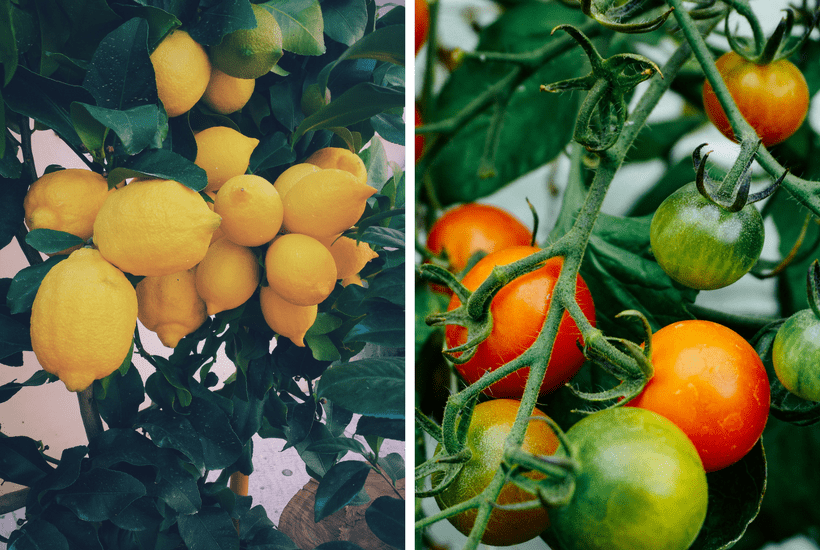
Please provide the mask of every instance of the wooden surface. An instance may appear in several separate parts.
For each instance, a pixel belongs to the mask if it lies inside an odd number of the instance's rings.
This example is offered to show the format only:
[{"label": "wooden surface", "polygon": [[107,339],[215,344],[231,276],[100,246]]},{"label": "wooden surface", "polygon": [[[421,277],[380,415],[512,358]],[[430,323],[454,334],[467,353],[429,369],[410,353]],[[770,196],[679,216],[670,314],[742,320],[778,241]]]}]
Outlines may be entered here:
[{"label": "wooden surface", "polygon": [[[366,550],[393,550],[393,548],[380,540],[369,530],[365,518],[365,512],[370,503],[360,506],[348,506],[327,517],[318,523],[314,522],[314,506],[316,490],[318,486],[317,480],[311,479],[291,500],[284,509],[280,517],[279,530],[286,534],[303,550],[310,550],[325,542],[346,541],[356,544]],[[381,496],[397,496],[390,483],[374,472],[370,472],[365,488],[372,501]],[[405,480],[399,480],[397,487],[403,498],[405,495]]]}]

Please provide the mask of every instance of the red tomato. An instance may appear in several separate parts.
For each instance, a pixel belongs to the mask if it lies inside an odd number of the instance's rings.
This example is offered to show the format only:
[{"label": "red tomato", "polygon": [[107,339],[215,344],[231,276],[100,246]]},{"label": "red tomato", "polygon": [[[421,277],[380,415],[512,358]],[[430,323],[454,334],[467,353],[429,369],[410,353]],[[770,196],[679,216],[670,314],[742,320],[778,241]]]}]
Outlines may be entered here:
[{"label": "red tomato", "polygon": [[[781,60],[765,65],[758,65],[745,59],[733,50],[717,58],[716,65],[742,115],[756,131],[765,146],[770,146],[784,141],[800,127],[806,116],[809,104],[809,92],[806,80],[800,70],[788,60]],[[714,125],[728,138],[736,141],[730,124],[710,84],[706,81],[703,88],[703,100],[707,115]]]},{"label": "red tomato", "polygon": [[450,264],[454,272],[460,272],[464,270],[470,258],[479,251],[489,253],[516,245],[529,246],[532,241],[532,233],[525,225],[508,212],[496,206],[473,203],[467,203],[447,211],[433,224],[427,238],[427,248],[436,254],[440,254],[446,251]]},{"label": "red tomato", "polygon": [[415,0],[415,53],[417,54],[426,41],[428,36],[429,26],[429,8],[426,0]]},{"label": "red tomato", "polygon": [[753,347],[739,335],[725,326],[708,321],[690,320],[667,325],[652,336],[652,363],[656,371],[641,394],[626,405],[652,410],[669,419],[685,432],[695,445],[707,472],[719,470],[738,461],[750,451],[760,437],[766,424],[770,407],[770,386],[764,365]]},{"label": "red tomato", "polygon": [[[477,348],[475,355],[466,363],[455,365],[459,372],[470,385],[488,371],[492,371],[516,358],[532,345],[541,331],[551,300],[552,293],[563,263],[563,258],[555,257],[548,260],[544,266],[513,281],[500,290],[493,299],[490,309],[493,320],[492,333]],[[582,336],[574,321],[564,312],[553,348],[545,378],[541,386],[540,395],[547,394],[573,377],[585,360],[578,346]],[[461,281],[469,290],[475,290],[489,275],[494,266],[508,264],[537,252],[539,248],[528,246],[516,246],[491,253],[478,262]],[[522,368],[495,383],[486,390],[487,395],[497,398],[521,398],[530,368]],[[578,275],[576,285],[576,298],[587,319],[595,326],[595,312],[592,297],[583,279]],[[446,330],[446,341],[448,348],[466,343],[467,329],[456,325],[447,325]],[[452,295],[448,310],[454,309],[460,305],[459,297]]]},{"label": "red tomato", "polygon": [[[415,160],[417,163],[422,154],[424,148],[425,136],[422,134],[415,134]],[[423,124],[418,108],[417,106],[415,109],[415,126],[417,127]]]}]

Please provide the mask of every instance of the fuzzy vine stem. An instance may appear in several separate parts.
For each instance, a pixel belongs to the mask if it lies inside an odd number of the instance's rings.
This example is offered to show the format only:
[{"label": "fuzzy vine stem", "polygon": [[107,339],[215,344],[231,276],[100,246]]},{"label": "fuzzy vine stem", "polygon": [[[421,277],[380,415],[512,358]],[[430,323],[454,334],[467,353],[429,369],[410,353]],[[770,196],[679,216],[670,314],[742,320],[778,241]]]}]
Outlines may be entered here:
[{"label": "fuzzy vine stem", "polygon": [[[586,319],[575,300],[575,282],[586,248],[609,186],[648,117],[692,52],[685,42],[677,50],[662,69],[663,79],[657,74],[649,80],[650,84],[641,97],[635,110],[630,115],[614,146],[598,154],[600,161],[586,197],[571,229],[554,243],[536,254],[505,267],[520,270],[523,264],[536,269],[546,258],[563,253],[564,261],[542,329],[535,343],[517,359],[482,377],[479,381],[451,397],[445,409],[442,427],[446,441],[449,432],[453,433],[460,410],[493,381],[526,364],[530,364],[530,371],[515,421],[505,443],[506,447],[520,447],[531,415],[537,401],[541,383],[545,375],[556,334],[565,310],[569,310],[586,341],[593,341],[610,353],[624,355],[612,346]],[[481,495],[475,522],[464,549],[475,550],[488,523],[494,505],[507,478],[501,467]],[[482,291],[500,288],[496,279],[500,270],[494,270],[493,274],[476,290],[471,299],[481,297]],[[415,524],[418,529],[450,515],[448,510]]]}]

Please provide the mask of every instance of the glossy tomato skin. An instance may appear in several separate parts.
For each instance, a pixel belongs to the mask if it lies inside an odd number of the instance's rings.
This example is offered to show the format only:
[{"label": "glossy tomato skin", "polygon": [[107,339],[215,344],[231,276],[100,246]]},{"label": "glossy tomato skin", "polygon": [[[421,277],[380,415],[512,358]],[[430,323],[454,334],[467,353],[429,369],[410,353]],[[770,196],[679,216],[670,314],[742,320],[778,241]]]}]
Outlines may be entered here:
[{"label": "glossy tomato skin", "polygon": [[[799,69],[789,61],[784,59],[765,65],[758,65],[746,60],[734,51],[730,51],[719,57],[716,62],[716,66],[723,78],[740,112],[755,130],[766,147],[782,142],[797,131],[805,119],[809,104],[809,90],[805,78]],[[710,84],[706,81],[703,88],[704,107],[708,117],[717,128],[728,138],[736,141],[730,124]]]},{"label": "glossy tomato skin", "polygon": [[792,393],[806,400],[820,402],[820,322],[811,309],[806,309],[798,312],[789,317],[778,331],[775,337],[772,353],[772,359],[775,372],[782,385]]},{"label": "glossy tomato skin", "polygon": [[580,464],[580,471],[571,501],[565,506],[550,510],[552,529],[565,550],[686,550],[695,540],[705,520],[708,496],[706,475],[696,450],[683,432],[668,420],[651,411],[631,408],[617,408],[594,413],[572,426],[566,434]]},{"label": "glossy tomato skin", "polygon": [[[552,293],[563,263],[563,258],[555,257],[548,260],[544,266],[509,283],[494,296],[490,309],[493,320],[492,331],[488,338],[479,344],[473,357],[465,363],[455,365],[458,371],[468,384],[476,382],[485,372],[494,370],[522,354],[536,339],[543,325],[551,300]],[[559,327],[544,381],[541,386],[540,395],[549,393],[573,377],[585,360],[578,346],[582,335],[571,317],[565,312]],[[518,246],[501,250],[487,255],[470,270],[461,282],[469,289],[474,290],[487,278],[494,267],[511,263],[537,252],[538,247]],[[523,368],[510,374],[485,390],[486,395],[497,398],[521,399],[530,368]],[[591,294],[582,278],[578,276],[576,282],[576,299],[590,323],[595,326],[595,309]],[[447,347],[451,348],[466,342],[467,329],[456,325],[448,325],[445,332]],[[460,305],[460,300],[454,294],[447,310],[453,310]]]},{"label": "glossy tomato skin", "polygon": [[657,262],[671,278],[688,287],[700,290],[711,290],[727,286],[735,282],[750,270],[758,259],[762,250],[765,235],[762,217],[754,205],[748,204],[738,212],[731,212],[717,205],[699,193],[693,182],[683,186],[664,200],[653,215],[650,227],[650,243]]},{"label": "glossy tomato skin", "polygon": [[693,442],[707,472],[716,471],[735,463],[749,452],[761,436],[767,421],[770,407],[770,389],[768,377],[762,361],[752,346],[734,331],[720,324],[701,320],[686,320],[669,325],[653,334],[651,360],[654,367],[654,374],[641,393],[626,405],[655,411],[675,423]]},{"label": "glossy tomato skin", "polygon": [[[482,492],[490,483],[503,458],[504,442],[511,430],[520,404],[517,400],[498,399],[480,403],[475,407],[468,432],[466,444],[472,453],[471,458],[450,486],[435,498],[439,505],[443,509],[467,500]],[[530,510],[509,511],[496,509],[492,513],[486,530],[481,540],[486,544],[501,546],[520,544],[536,537],[549,526],[549,518],[546,508],[535,508]],[[536,455],[553,455],[558,448],[558,440],[545,421],[530,420],[522,446],[524,450]],[[526,492],[507,481],[500,494],[497,503],[510,504],[535,500],[537,496]],[[463,534],[468,535],[474,524],[477,511],[473,509],[449,518],[450,522]],[[547,417],[544,413],[536,409],[532,415]],[[532,473],[528,476],[538,480],[543,475]]]},{"label": "glossy tomato skin", "polygon": [[427,40],[429,29],[429,9],[427,0],[415,0],[415,53],[417,54]]},{"label": "glossy tomato skin", "polygon": [[532,234],[529,228],[506,210],[493,205],[474,203],[465,203],[448,210],[435,221],[428,234],[426,245],[429,250],[436,254],[446,253],[452,269],[456,272],[462,272],[473,255],[479,252],[489,253],[513,246],[528,246],[532,241]]}]

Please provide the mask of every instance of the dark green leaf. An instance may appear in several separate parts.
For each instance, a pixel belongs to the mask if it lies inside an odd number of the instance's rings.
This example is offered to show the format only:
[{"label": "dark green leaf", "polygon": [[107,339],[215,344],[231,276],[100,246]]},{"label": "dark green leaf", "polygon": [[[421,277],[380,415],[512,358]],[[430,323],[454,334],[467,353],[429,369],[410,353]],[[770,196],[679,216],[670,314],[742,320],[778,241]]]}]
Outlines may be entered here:
[{"label": "dark green leaf", "polygon": [[371,469],[367,463],[355,461],[345,461],[336,464],[328,470],[320,482],[316,492],[314,515],[314,520],[318,522],[346,506],[363,488]]},{"label": "dark green leaf", "polygon": [[359,155],[362,159],[367,169],[368,177],[368,184],[380,191],[390,179],[390,168],[388,158],[383,143],[379,140],[372,140],[370,146],[360,152]]},{"label": "dark green leaf", "polygon": [[193,39],[203,45],[215,45],[221,42],[223,36],[237,30],[256,28],[256,19],[251,8],[250,3],[243,0],[224,0],[219,2],[213,2],[208,8],[201,11],[188,30]]},{"label": "dark green leaf", "polygon": [[202,507],[202,501],[196,477],[184,467],[182,462],[175,455],[160,455],[159,465],[161,478],[158,484],[158,498],[165,502],[169,507],[181,514],[193,514]]},{"label": "dark green leaf", "polygon": [[308,56],[322,55],[326,51],[323,32],[324,26],[320,4],[318,0],[294,0],[287,2],[279,2],[274,0],[265,3],[276,19],[282,31],[283,39],[283,50],[299,55]]},{"label": "dark green leaf", "polygon": [[[7,137],[0,146],[0,178],[7,178],[16,179],[21,177],[23,164],[18,158],[17,153],[19,148],[14,141]],[[5,124],[5,109],[0,112],[0,125]],[[0,89],[0,102],[3,102],[2,93],[2,89]]]},{"label": "dark green leaf", "polygon": [[[385,227],[375,226],[371,226],[358,233],[351,234],[350,237],[373,245],[391,248],[404,249],[405,243],[404,239],[405,233],[399,230]],[[401,216],[402,220],[405,217]]]},{"label": "dark green leaf", "polygon": [[191,424],[185,417],[157,409],[147,409],[139,413],[137,427],[142,428],[150,435],[151,439],[157,447],[176,449],[185,455],[199,471],[204,471],[205,468],[202,445],[199,441],[198,437]]},{"label": "dark green leaf", "polygon": [[251,391],[247,399],[243,400],[236,394],[232,397],[233,407],[233,413],[231,417],[231,424],[235,433],[243,444],[247,443],[253,435],[257,433],[261,427],[265,401],[266,400],[257,398]]},{"label": "dark green leaf", "polygon": [[365,0],[326,0],[322,5],[322,13],[324,20],[324,31],[327,36],[336,41],[349,46],[361,39],[364,35],[366,24],[368,19]]},{"label": "dark green leaf", "polygon": [[[142,379],[137,368],[132,365],[123,376],[117,370],[102,381],[95,381],[93,387],[94,397],[101,416],[110,428],[130,428],[136,420],[139,408],[145,398],[145,393]],[[103,383],[107,384],[104,397],[102,396],[103,390]]]},{"label": "dark green leaf", "polygon": [[[23,180],[7,179],[0,178],[0,248],[3,248],[11,242],[15,234],[22,226],[25,214],[23,202],[27,189],[27,185]],[[11,158],[8,154],[5,158],[9,159]],[[16,154],[12,157],[16,160]]]},{"label": "dark green leaf", "polygon": [[693,130],[704,122],[704,116],[688,116],[665,121],[647,124],[641,131],[633,144],[628,155],[630,162],[636,162],[652,160],[658,158],[664,159],[668,158],[674,145],[686,134]]},{"label": "dark green leaf", "polygon": [[52,504],[46,508],[40,517],[44,520],[54,525],[67,539],[71,550],[82,548],[84,550],[104,550],[100,542],[97,531],[94,524],[82,521],[72,512],[66,508],[55,504]]},{"label": "dark green leaf", "polygon": [[39,251],[46,254],[53,254],[67,249],[73,247],[83,245],[85,241],[81,238],[69,233],[51,229],[42,228],[33,230],[26,235],[26,242],[34,248]]},{"label": "dark green leaf", "polygon": [[404,265],[388,269],[381,272],[371,279],[365,295],[367,300],[378,299],[382,299],[392,303],[403,308],[405,304],[405,282]]},{"label": "dark green leaf", "polygon": [[37,497],[38,502],[42,501],[44,494],[48,491],[58,491],[67,488],[76,482],[80,475],[82,464],[88,450],[87,446],[77,446],[63,450],[58,467],[47,476],[32,487],[32,491]]},{"label": "dark green leaf", "polygon": [[352,328],[344,338],[344,342],[366,342],[378,345],[395,348],[403,348],[405,344],[405,328],[404,324],[405,318],[404,309],[387,304],[383,306],[372,307],[370,312]]},{"label": "dark green leaf", "polygon": [[200,550],[239,550],[239,538],[235,527],[230,517],[224,510],[214,507],[203,507],[198,513],[190,515],[183,515],[178,518],[179,531],[188,548]]},{"label": "dark green leaf", "polygon": [[355,439],[344,437],[335,437],[317,441],[308,446],[305,450],[311,452],[328,454],[345,453],[352,451],[366,457],[367,451],[363,444]]},{"label": "dark green leaf", "polygon": [[766,487],[766,460],[762,444],[758,442],[754,448],[740,461],[724,469],[707,474],[708,490],[708,499],[707,516],[701,531],[689,550],[721,550],[731,548],[744,534],[748,526],[758,514]]},{"label": "dark green leaf", "polygon": [[10,317],[0,313],[0,359],[4,359],[10,355],[24,351],[31,351],[31,343],[29,327]]},{"label": "dark green leaf", "polygon": [[222,469],[232,464],[241,455],[243,445],[232,428],[229,418],[223,410],[213,403],[200,397],[194,397],[191,404],[187,409],[187,419],[197,434],[202,446],[206,469]]},{"label": "dark green leaf", "polygon": [[100,108],[125,110],[138,106],[157,103],[158,99],[154,71],[149,55],[147,44],[148,32],[148,22],[140,18],[132,18],[110,33],[101,41],[92,58],[83,85],[91,94]]},{"label": "dark green leaf", "polygon": [[59,532],[55,526],[41,519],[35,519],[27,523],[19,530],[14,532],[9,540],[8,550],[69,550],[69,545],[67,539]]},{"label": "dark green leaf", "polygon": [[334,437],[324,424],[317,422],[312,424],[310,434],[295,446],[309,473],[313,476],[324,476],[329,469],[337,462],[339,456],[335,454],[317,453],[305,450],[315,442]]},{"label": "dark green leaf", "polygon": [[404,103],[404,93],[370,83],[360,83],[347,90],[341,95],[333,99],[330,104],[318,112],[304,119],[292,136],[291,141],[295,144],[305,133],[325,128],[345,127],[370,118],[389,109],[403,107]]},{"label": "dark green leaf", "polygon": [[141,531],[155,528],[159,525],[163,518],[158,511],[155,499],[151,497],[145,496],[137,499],[116,515],[111,518],[111,522],[121,529],[129,531]]},{"label": "dark green leaf", "polygon": [[371,531],[381,540],[389,545],[400,549],[405,547],[404,540],[405,523],[404,519],[405,501],[401,499],[388,496],[380,496],[368,507],[365,513],[366,522]]},{"label": "dark green leaf", "polygon": [[355,434],[360,435],[373,435],[388,439],[403,441],[405,440],[405,423],[403,419],[396,419],[378,418],[366,416],[361,416],[358,421]]},{"label": "dark green leaf", "polygon": [[401,145],[405,145],[405,125],[402,117],[398,115],[390,113],[382,113],[371,117],[370,121],[374,129],[381,137],[390,142],[396,144]]},{"label": "dark green leaf", "polygon": [[403,358],[375,358],[360,360],[333,366],[327,369],[319,381],[316,388],[317,396],[326,398],[342,406],[355,413],[382,418],[404,418],[405,371]]},{"label": "dark green leaf", "polygon": [[287,137],[282,131],[264,135],[259,144],[254,150],[251,156],[249,168],[252,173],[290,164],[296,160],[296,155],[288,141]]},{"label": "dark green leaf", "polygon": [[0,4],[0,62],[3,66],[3,85],[1,88],[9,83],[17,67],[18,59],[18,55],[17,44],[15,38],[15,31],[12,19],[12,3],[8,0],[3,0]]},{"label": "dark green leaf", "polygon": [[[168,131],[168,118],[156,105],[142,105],[125,110],[104,108],[80,103],[76,103],[71,106],[72,118],[77,122],[79,113],[83,113],[82,120],[86,120],[90,117],[104,127],[114,131],[122,143],[125,152],[129,155],[134,155],[148,148],[159,149]],[[92,150],[102,146],[101,140],[89,142],[85,132],[79,131],[87,147]]]},{"label": "dark green leaf", "polygon": [[[42,41],[43,52],[63,52],[66,56],[81,59],[89,59],[103,36],[121,21],[104,0],[83,0],[79,1],[53,0],[43,0],[38,5],[37,13],[40,26],[39,30]],[[48,55],[44,53],[42,63],[44,69],[53,65]]]},{"label": "dark green leaf", "polygon": [[406,477],[405,466],[404,460],[401,454],[397,453],[392,453],[379,458],[379,464],[381,467],[389,476],[394,483]]},{"label": "dark green leaf", "polygon": [[[268,517],[265,509],[261,504],[253,507],[247,512],[240,517],[240,540],[247,540],[264,531],[275,531],[273,522]],[[282,534],[283,540],[288,539],[286,535]]]},{"label": "dark green leaf", "polygon": [[29,379],[24,382],[19,383],[14,381],[4,384],[0,388],[0,403],[6,402],[18,392],[22,387],[31,386],[38,386],[50,382],[57,381],[57,377],[43,370],[37,370]]},{"label": "dark green leaf", "polygon": [[391,63],[400,66],[404,66],[404,46],[405,30],[403,25],[394,25],[380,28],[365,36],[350,47],[333,62],[324,67],[317,78],[320,89],[326,88],[332,70],[344,61],[358,59],[372,59]]},{"label": "dark green leaf", "polygon": [[[181,22],[174,14],[162,9],[158,6],[146,5],[133,5],[117,4],[118,13],[122,14],[125,19],[140,18],[147,20],[149,29],[148,34],[148,47],[149,51],[153,51],[160,41],[173,29],[180,26]],[[143,4],[148,4],[148,2],[143,2]]]},{"label": "dark green leaf", "polygon": [[43,478],[54,470],[45,460],[40,451],[40,445],[34,440],[25,436],[17,436],[13,437],[0,437],[0,479],[26,486],[30,486]]},{"label": "dark green leaf", "polygon": [[346,541],[333,541],[320,544],[313,550],[364,550],[363,548],[353,543]]},{"label": "dark green leaf", "polygon": [[335,361],[341,359],[341,355],[338,348],[328,336],[324,334],[312,334],[305,335],[305,343],[312,353],[313,358],[319,361]]},{"label": "dark green leaf", "polygon": [[93,103],[93,98],[83,87],[71,85],[38,75],[22,66],[19,66],[13,79],[3,91],[7,106],[14,112],[32,118],[54,130],[59,136],[75,147],[81,147],[82,143],[74,128],[69,111],[72,102]]},{"label": "dark green leaf", "polygon": [[[479,174],[493,110],[491,100],[480,114],[460,127],[432,162],[429,171],[439,201],[444,205],[460,202],[469,202],[488,195],[521,176],[553,160],[569,142],[574,128],[579,97],[577,93],[546,94],[539,91],[540,85],[582,75],[588,69],[580,49],[575,49],[551,60],[516,87],[506,108],[497,152],[492,160],[493,175]],[[509,9],[491,25],[483,29],[477,50],[513,53],[531,51],[559,38],[549,36],[557,24],[581,24],[584,18],[582,12],[555,2],[527,2]],[[450,77],[442,90],[429,122],[441,121],[454,116],[481,95],[519,69],[507,63],[489,63],[468,59]],[[547,120],[551,128],[549,132],[542,131]]]},{"label": "dark green leaf", "polygon": [[43,279],[49,270],[55,265],[66,258],[66,256],[56,256],[47,260],[41,264],[24,268],[17,273],[12,281],[7,297],[7,304],[12,314],[15,314],[30,310],[34,300],[37,291]]},{"label": "dark green leaf", "polygon": [[109,185],[113,185],[120,182],[126,178],[144,176],[154,178],[174,180],[196,191],[200,191],[207,186],[207,176],[204,170],[191,161],[176,153],[163,149],[149,149],[133,157],[129,157],[123,165],[112,170],[108,177]]},{"label": "dark green leaf", "polygon": [[145,486],[135,478],[123,472],[99,468],[95,468],[82,474],[75,483],[57,494],[56,501],[70,509],[79,517],[86,521],[105,521],[120,513],[133,501],[146,494]]}]

